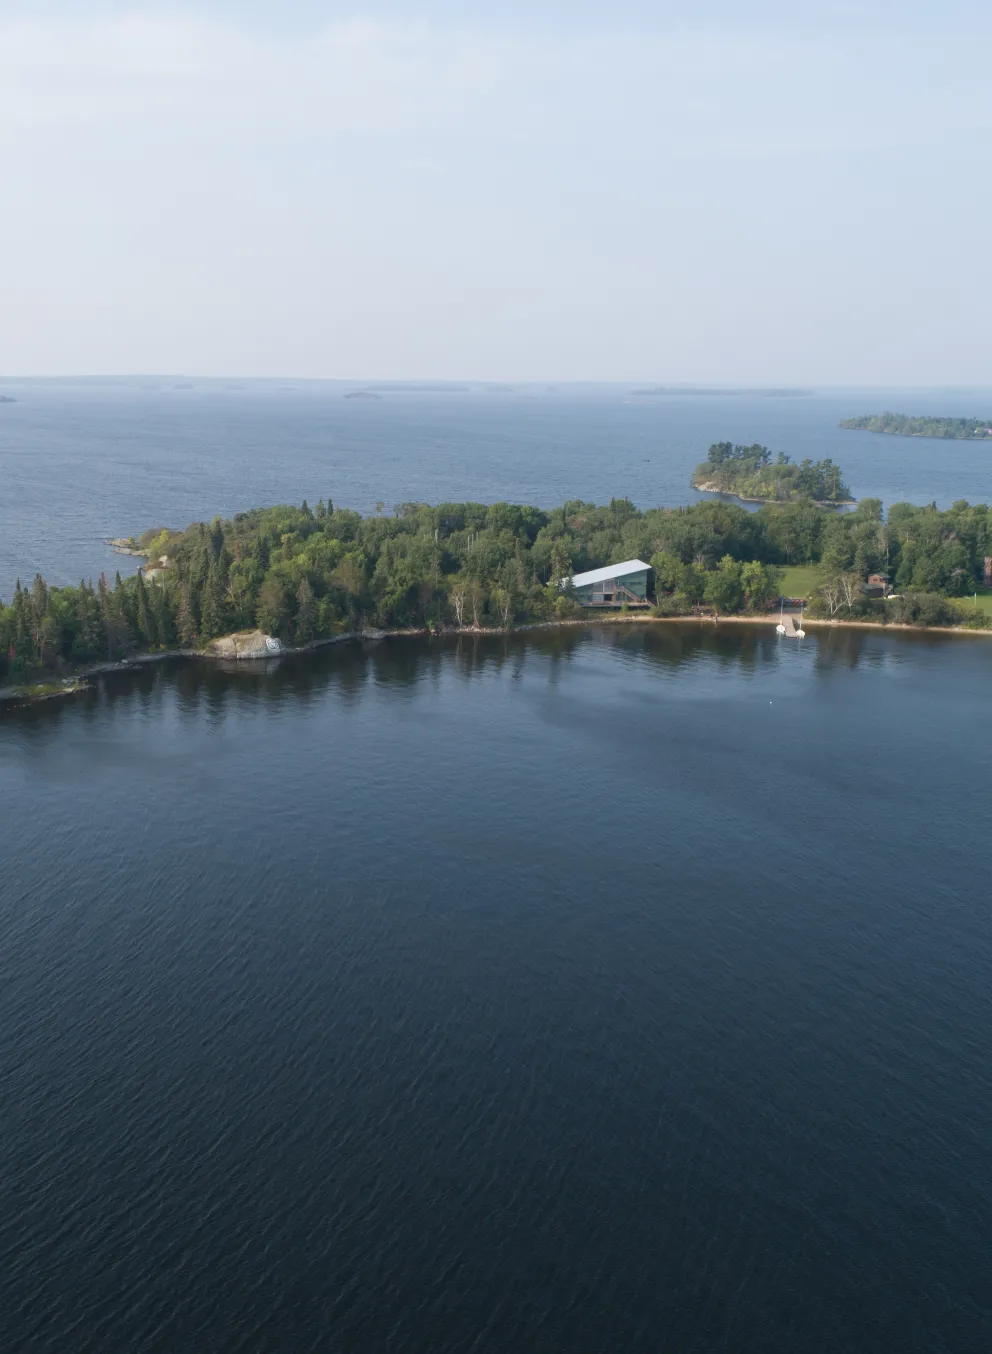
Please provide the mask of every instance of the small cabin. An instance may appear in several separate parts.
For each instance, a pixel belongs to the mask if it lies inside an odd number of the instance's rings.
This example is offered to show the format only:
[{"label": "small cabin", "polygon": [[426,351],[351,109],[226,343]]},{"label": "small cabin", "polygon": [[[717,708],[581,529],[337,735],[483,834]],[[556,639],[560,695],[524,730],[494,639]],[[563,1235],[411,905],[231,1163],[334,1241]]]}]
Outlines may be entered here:
[{"label": "small cabin", "polygon": [[619,607],[625,605],[633,607],[648,607],[647,588],[650,565],[640,560],[636,559],[577,574],[570,580],[576,600],[584,607]]},{"label": "small cabin", "polygon": [[868,575],[864,588],[865,594],[870,597],[886,597],[891,590],[889,575],[882,573],[873,573]]}]

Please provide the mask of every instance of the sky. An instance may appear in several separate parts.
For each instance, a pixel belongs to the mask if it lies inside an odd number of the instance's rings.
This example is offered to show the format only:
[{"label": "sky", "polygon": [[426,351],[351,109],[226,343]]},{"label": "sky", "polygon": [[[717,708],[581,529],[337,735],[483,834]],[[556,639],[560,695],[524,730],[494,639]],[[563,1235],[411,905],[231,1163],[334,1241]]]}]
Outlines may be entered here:
[{"label": "sky", "polygon": [[737,2],[391,0],[352,5],[325,0],[192,0],[182,5],[0,0],[0,375],[171,373],[205,376],[769,384],[992,385],[992,78],[988,75],[992,6],[967,2]]}]

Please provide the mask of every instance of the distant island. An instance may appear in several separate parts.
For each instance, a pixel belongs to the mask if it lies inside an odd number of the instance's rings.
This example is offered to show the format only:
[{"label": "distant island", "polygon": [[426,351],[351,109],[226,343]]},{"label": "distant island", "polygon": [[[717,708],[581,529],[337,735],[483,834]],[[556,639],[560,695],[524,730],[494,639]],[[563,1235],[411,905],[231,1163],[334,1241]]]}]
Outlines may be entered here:
[{"label": "distant island", "polygon": [[793,462],[787,454],[780,452],[773,461],[771,450],[760,444],[745,445],[720,442],[710,446],[706,461],[697,466],[691,483],[696,490],[733,495],[743,501],[767,503],[785,503],[803,499],[826,505],[845,506],[853,504],[848,487],[844,484],[839,467],[831,460]]},{"label": "distant island", "polygon": [[814,392],[808,389],[796,388],[730,388],[677,386],[657,387],[636,389],[630,392],[632,397],[645,398],[670,395],[722,397],[733,396],[749,396],[765,398],[789,398],[810,397]]},{"label": "distant island", "polygon": [[0,404],[11,404],[16,402],[16,398],[5,395],[0,395]]},{"label": "distant island", "polygon": [[[825,512],[810,495],[751,511],[714,498],[678,508],[639,509],[624,497],[599,505],[575,499],[550,510],[510,503],[401,503],[390,515],[362,515],[329,502],[275,506],[193,524],[182,532],[154,526],[139,537],[116,538],[113,549],[146,557],[148,565],[133,576],[52,588],[39,576],[0,605],[0,699],[44,700],[86,688],[76,681],[120,663],[148,663],[173,655],[216,658],[262,657],[370,635],[481,632],[602,618],[604,606],[623,613],[625,595],[582,596],[572,579],[627,563],[646,576],[648,607],[629,614],[656,620],[686,617],[769,617],[783,591],[805,595],[808,615],[826,620],[974,628],[992,627],[992,613],[968,600],[974,593],[992,601],[992,520],[987,507],[960,503],[946,511],[897,503],[884,520],[880,500],[865,498],[851,514]],[[843,494],[839,471],[828,462],[811,468],[784,460],[773,465],[783,486],[799,482]],[[769,476],[769,457],[719,443],[715,466],[758,464],[760,475]]]},{"label": "distant island", "polygon": [[958,440],[992,440],[992,418],[969,418],[914,416],[890,412],[880,414],[859,416],[841,421],[840,427],[844,429],[859,430],[903,436]]},{"label": "distant island", "polygon": [[346,393],[342,398],[349,399],[354,399],[378,401],[382,397],[377,393],[370,390],[354,390]]}]

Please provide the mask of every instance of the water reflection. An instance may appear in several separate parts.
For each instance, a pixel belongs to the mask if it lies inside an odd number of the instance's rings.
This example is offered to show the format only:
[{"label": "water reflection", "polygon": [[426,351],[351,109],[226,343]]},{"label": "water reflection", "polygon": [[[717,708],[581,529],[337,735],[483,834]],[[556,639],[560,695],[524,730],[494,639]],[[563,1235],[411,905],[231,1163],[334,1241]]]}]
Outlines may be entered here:
[{"label": "water reflection", "polygon": [[341,644],[308,654],[248,664],[177,659],[99,677],[84,694],[25,707],[2,709],[2,726],[17,729],[22,736],[45,736],[65,727],[106,720],[120,709],[143,720],[163,719],[166,704],[173,704],[180,717],[207,717],[212,723],[233,714],[248,714],[260,707],[275,709],[288,703],[305,709],[331,694],[346,708],[357,705],[373,690],[385,690],[395,695],[438,684],[446,673],[465,683],[506,673],[518,682],[526,672],[540,669],[551,686],[577,661],[589,663],[611,658],[669,674],[693,670],[753,677],[764,671],[799,668],[813,677],[864,667],[992,664],[992,648],[981,637],[827,628],[813,630],[802,642],[782,638],[768,626],[702,623],[634,624],[521,632],[505,635],[458,634],[440,637],[401,637]]}]

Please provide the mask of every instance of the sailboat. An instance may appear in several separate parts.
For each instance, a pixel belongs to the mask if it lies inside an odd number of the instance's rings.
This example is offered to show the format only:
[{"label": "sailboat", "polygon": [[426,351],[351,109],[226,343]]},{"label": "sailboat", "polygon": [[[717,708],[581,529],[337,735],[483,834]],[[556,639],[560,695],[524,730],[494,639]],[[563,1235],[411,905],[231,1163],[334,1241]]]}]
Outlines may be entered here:
[{"label": "sailboat", "polygon": [[801,608],[799,622],[795,632],[797,637],[801,639],[805,637],[805,631],[802,627],[802,618],[804,610],[804,604],[801,604]]},{"label": "sailboat", "polygon": [[784,636],[786,633],[786,627],[784,623],[784,595],[780,599],[780,621],[776,626],[776,632]]}]

